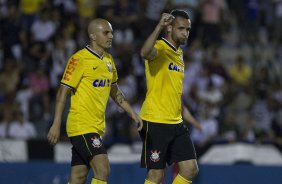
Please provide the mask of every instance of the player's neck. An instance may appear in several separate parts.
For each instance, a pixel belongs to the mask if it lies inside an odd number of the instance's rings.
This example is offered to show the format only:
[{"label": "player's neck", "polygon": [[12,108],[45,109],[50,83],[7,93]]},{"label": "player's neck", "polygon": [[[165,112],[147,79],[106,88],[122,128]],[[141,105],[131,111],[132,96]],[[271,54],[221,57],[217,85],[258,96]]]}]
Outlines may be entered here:
[{"label": "player's neck", "polygon": [[165,39],[173,46],[177,49],[178,49],[180,45],[173,41],[173,40],[170,36],[166,36]]},{"label": "player's neck", "polygon": [[92,43],[92,44],[89,45],[89,46],[91,49],[92,50],[97,54],[100,56],[103,56],[104,52],[104,49],[103,49]]}]

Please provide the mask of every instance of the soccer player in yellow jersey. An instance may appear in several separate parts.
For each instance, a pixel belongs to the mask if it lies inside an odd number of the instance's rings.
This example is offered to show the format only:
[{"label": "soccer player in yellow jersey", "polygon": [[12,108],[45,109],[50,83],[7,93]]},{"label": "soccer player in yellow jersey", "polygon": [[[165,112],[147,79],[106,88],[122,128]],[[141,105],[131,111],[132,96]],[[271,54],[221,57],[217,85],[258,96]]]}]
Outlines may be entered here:
[{"label": "soccer player in yellow jersey", "polygon": [[[179,10],[173,10],[170,14],[164,13],[155,29],[147,39],[141,49],[141,55],[145,60],[145,68],[147,84],[147,93],[140,112],[140,116],[143,121],[143,129],[139,132],[143,142],[143,147],[141,161],[141,166],[147,168],[147,177],[144,184],[159,184],[163,178],[166,165],[176,163],[179,168],[179,173],[173,181],[173,184],[189,184],[198,172],[198,168],[194,146],[191,140],[189,131],[187,127],[183,122],[182,117],[182,113],[187,113],[187,109],[182,107],[181,99],[182,93],[182,86],[184,75],[184,70],[183,53],[180,45],[185,44],[188,38],[191,25],[189,16],[185,11]],[[157,41],[160,32],[165,30],[165,37]]]},{"label": "soccer player in yellow jersey", "polygon": [[69,184],[81,184],[85,183],[90,167],[94,174],[91,184],[106,184],[110,171],[110,167],[107,153],[103,144],[101,138],[105,130],[105,113],[108,97],[111,96],[115,102],[127,112],[138,125],[138,131],[142,128],[142,121],[125,99],[122,93],[119,89],[117,83],[118,78],[116,68],[112,56],[104,50],[111,48],[113,36],[113,32],[111,24],[107,21],[103,19],[93,19],[88,26],[88,33],[91,43],[81,50],[72,55],[68,62],[63,75],[56,99],[56,107],[54,120],[47,137],[50,144],[56,144],[59,139],[62,114],[68,94],[71,94],[71,104],[68,116],[66,129],[72,145],[72,151],[71,172]]}]

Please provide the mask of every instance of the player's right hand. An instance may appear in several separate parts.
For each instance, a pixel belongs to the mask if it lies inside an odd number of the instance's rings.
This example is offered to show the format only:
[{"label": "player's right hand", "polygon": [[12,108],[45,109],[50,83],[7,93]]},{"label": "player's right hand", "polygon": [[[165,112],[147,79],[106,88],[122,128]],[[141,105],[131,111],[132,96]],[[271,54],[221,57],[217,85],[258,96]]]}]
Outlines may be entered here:
[{"label": "player's right hand", "polygon": [[162,27],[165,27],[171,24],[171,23],[174,19],[175,17],[172,15],[168,13],[163,13],[159,23]]},{"label": "player's right hand", "polygon": [[47,136],[48,141],[51,145],[55,145],[59,140],[60,136],[60,127],[57,126],[53,124],[50,129]]}]

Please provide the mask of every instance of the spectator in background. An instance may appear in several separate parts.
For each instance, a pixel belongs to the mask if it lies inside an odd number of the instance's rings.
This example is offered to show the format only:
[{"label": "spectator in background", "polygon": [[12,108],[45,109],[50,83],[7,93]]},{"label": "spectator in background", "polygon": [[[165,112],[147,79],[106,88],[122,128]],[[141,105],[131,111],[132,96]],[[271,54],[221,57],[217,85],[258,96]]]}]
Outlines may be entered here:
[{"label": "spectator in background", "polygon": [[44,43],[50,42],[50,40],[53,36],[54,35],[57,28],[55,23],[50,16],[49,12],[51,11],[48,9],[44,9],[40,12],[39,17],[39,18],[34,21],[31,26],[31,32],[32,42],[46,42]]},{"label": "spectator in background", "polygon": [[206,109],[206,111],[208,111],[203,114],[207,113],[209,115],[204,115],[212,118],[218,118],[220,111],[220,107],[222,103],[223,99],[223,95],[221,91],[216,87],[212,81],[213,80],[209,80],[208,84],[206,89],[199,91],[197,95],[199,102],[199,108],[202,109]]},{"label": "spectator in background", "polygon": [[96,17],[97,6],[100,0],[77,0],[76,3],[78,13],[79,23],[82,30],[85,30],[86,26],[87,28],[87,23],[92,19]]},{"label": "spectator in background", "polygon": [[224,142],[231,143],[237,141],[239,137],[238,138],[239,132],[238,127],[236,123],[236,120],[235,113],[230,110],[225,113],[225,114],[223,122],[218,124],[218,133],[220,140],[222,140]]},{"label": "spectator in background", "polygon": [[225,84],[223,83],[228,83],[230,79],[228,72],[227,72],[217,49],[213,50],[210,57],[211,59],[209,60],[207,64],[209,69],[209,72],[211,75],[215,74],[222,79],[220,79],[221,82],[222,80],[222,84],[218,84],[221,86]]},{"label": "spectator in background", "polygon": [[29,120],[30,118],[30,100],[32,99],[33,95],[33,90],[26,85],[28,84],[21,84],[17,92],[15,100],[16,104],[18,104],[20,110],[23,114],[24,120]]},{"label": "spectator in background", "polygon": [[21,13],[21,18],[20,23],[21,21],[21,27],[23,32],[22,37],[22,45],[23,49],[28,49],[30,41],[31,35],[31,27],[34,22],[35,21],[37,16],[41,9],[45,6],[46,2],[46,0],[20,0],[19,3],[19,9]]},{"label": "spectator in background", "polygon": [[238,91],[233,92],[232,97],[225,100],[227,101],[228,99],[227,105],[224,110],[225,112],[225,116],[222,123],[224,128],[225,124],[227,124],[230,129],[226,131],[232,132],[231,128],[234,127],[234,131],[236,131],[237,135],[237,140],[247,141],[248,139],[248,142],[253,142],[255,137],[254,136],[254,124],[250,116],[250,110],[253,104],[253,97],[251,92],[253,92],[247,88],[242,88],[238,94]]},{"label": "spectator in background", "polygon": [[24,120],[22,112],[21,112],[17,110],[13,112],[13,118],[9,125],[8,133],[8,137],[15,139],[24,140],[26,140],[37,137],[37,133],[33,123]]},{"label": "spectator in background", "polygon": [[41,67],[40,67],[33,71],[28,75],[27,79],[28,83],[28,87],[32,90],[32,96],[30,99],[30,103],[29,107],[30,111],[30,120],[31,120],[36,123],[35,124],[41,136],[45,135],[46,133],[47,126],[51,118],[50,111],[50,98],[49,94],[50,88],[50,82],[45,70]]},{"label": "spectator in background", "polygon": [[216,140],[218,132],[218,122],[209,111],[209,109],[207,108],[202,108],[200,113],[198,119],[202,128],[201,130],[195,129],[192,130],[191,137],[195,145],[195,148],[197,152],[197,156],[199,156],[200,157],[213,143]]},{"label": "spectator in background", "polygon": [[[146,6],[145,4],[144,16],[140,24],[141,24],[139,29],[143,29],[142,30],[141,35],[142,40],[146,39],[147,35],[149,35],[153,30],[153,29],[157,24],[163,11],[164,11],[168,2],[168,0],[160,0],[162,1],[156,0],[148,0]],[[147,28],[145,29],[142,28]]]},{"label": "spectator in background", "polygon": [[45,44],[42,42],[36,42],[31,44],[30,44],[28,49],[26,53],[25,54],[25,62],[23,63],[24,67],[24,72],[27,76],[30,72],[32,72],[36,70],[40,67],[44,69],[45,70],[49,70],[47,69],[51,66],[49,62],[50,60],[50,51],[48,47],[47,49],[47,44]]},{"label": "spectator in background", "polygon": [[197,0],[173,0],[172,2],[172,6],[176,9],[182,9],[190,13],[189,14],[189,15],[193,23],[195,21],[195,17],[198,12],[196,11],[198,11],[199,1]]},{"label": "spectator in background", "polygon": [[109,9],[105,14],[108,20],[109,19],[113,24],[114,29],[115,27],[114,36],[114,44],[120,45],[121,44],[127,43],[129,44],[136,40],[134,38],[134,33],[133,29],[135,25],[136,26],[139,14],[139,7],[137,1],[136,2],[131,0],[116,0],[112,8]]},{"label": "spectator in background", "polygon": [[184,101],[186,101],[190,103],[189,101],[191,89],[195,84],[199,77],[200,73],[202,69],[202,64],[203,58],[205,54],[199,41],[195,41],[191,46],[187,48],[186,52],[184,52],[184,56],[185,66],[189,66],[187,67],[185,67],[184,76],[183,87],[183,91]]},{"label": "spectator in background", "polygon": [[59,9],[61,13],[63,18],[67,19],[74,15],[77,11],[76,1],[72,0],[54,0],[54,2],[53,2],[55,7]]},{"label": "spectator in background", "polygon": [[267,89],[262,88],[264,89],[258,89],[258,91],[256,91],[256,96],[255,101],[252,107],[251,112],[252,118],[254,122],[254,127],[256,135],[257,140],[262,142],[267,141],[269,141],[271,137],[271,124],[273,120],[274,116],[273,110],[271,108],[269,98],[270,100]]},{"label": "spectator in background", "polygon": [[55,89],[64,70],[64,68],[66,64],[67,58],[70,58],[68,57],[66,52],[67,50],[65,47],[65,40],[60,36],[62,35],[58,35],[55,39],[55,43],[54,46],[51,51],[52,62],[52,66],[50,70],[50,82],[52,89]]},{"label": "spectator in background", "polygon": [[237,89],[241,87],[248,87],[251,81],[252,71],[251,67],[247,64],[246,65],[244,57],[239,55],[236,59],[235,64],[231,65],[230,70],[229,68],[229,73],[231,78],[235,85]]},{"label": "spectator in background", "polygon": [[77,46],[75,40],[75,24],[70,20],[68,20],[65,25],[65,27],[63,27],[61,31],[61,35],[57,35],[63,37],[63,40],[61,40],[65,43],[63,43],[65,50],[66,54],[67,55],[65,56],[69,58],[72,54],[77,48]]},{"label": "spectator in background", "polygon": [[0,84],[1,88],[0,95],[4,96],[2,97],[4,98],[8,95],[16,93],[17,89],[18,86],[20,82],[21,69],[21,64],[17,63],[14,59],[8,58],[5,61],[4,69],[1,71],[0,72]]},{"label": "spectator in background", "polygon": [[222,40],[222,32],[223,34],[222,25],[224,21],[224,20],[227,7],[224,0],[203,0],[200,5],[201,23],[201,27],[199,31],[201,32],[200,36],[204,47],[214,46],[218,46],[221,44]]},{"label": "spectator in background", "polygon": [[46,1],[47,0],[20,0],[20,5],[19,3],[21,13],[22,15],[21,14],[22,21],[21,19],[23,30],[27,33],[27,37],[30,30],[32,24],[35,20],[37,13],[41,10],[42,6]]},{"label": "spectator in background", "polygon": [[16,6],[11,4],[8,8],[9,12],[7,13],[9,13],[8,17],[0,21],[1,26],[0,35],[3,40],[4,54],[5,58],[15,58],[18,62],[22,60],[22,45],[23,38],[19,16],[20,15]]}]

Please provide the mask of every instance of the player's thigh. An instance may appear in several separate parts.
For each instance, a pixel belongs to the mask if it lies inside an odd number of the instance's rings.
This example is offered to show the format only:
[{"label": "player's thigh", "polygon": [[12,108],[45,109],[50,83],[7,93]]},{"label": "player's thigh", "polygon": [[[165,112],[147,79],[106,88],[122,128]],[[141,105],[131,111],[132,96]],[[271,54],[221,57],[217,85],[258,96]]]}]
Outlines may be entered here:
[{"label": "player's thigh", "polygon": [[181,123],[182,124],[179,124],[176,131],[176,135],[172,143],[171,142],[170,153],[170,157],[168,163],[171,164],[175,162],[176,163],[183,161],[196,159],[196,154],[194,146],[192,141],[190,137],[190,133],[189,130],[185,124]]},{"label": "player's thigh", "polygon": [[90,161],[90,165],[92,169],[95,174],[95,176],[100,175],[106,176],[109,175],[110,171],[110,167],[109,160],[107,154],[97,154],[99,155],[95,155]]},{"label": "player's thigh", "polygon": [[90,161],[97,155],[103,154],[107,154],[106,150],[101,139],[99,135],[95,133],[88,133],[90,134],[86,134],[72,137],[70,139],[73,146],[72,151],[72,166],[75,165],[85,165],[89,167],[90,165]]}]

